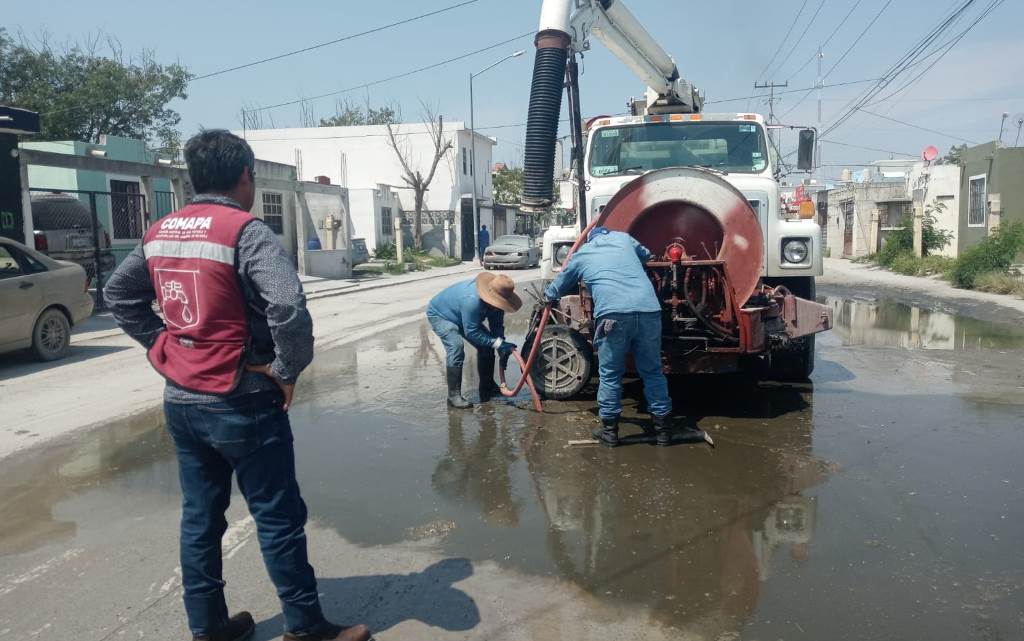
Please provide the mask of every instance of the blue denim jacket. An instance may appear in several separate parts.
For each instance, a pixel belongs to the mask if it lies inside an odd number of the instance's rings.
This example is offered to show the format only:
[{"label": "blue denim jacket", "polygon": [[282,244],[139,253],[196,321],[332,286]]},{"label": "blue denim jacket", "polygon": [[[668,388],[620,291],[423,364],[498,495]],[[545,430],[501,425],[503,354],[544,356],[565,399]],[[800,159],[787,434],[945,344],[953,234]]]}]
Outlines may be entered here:
[{"label": "blue denim jacket", "polygon": [[[484,348],[496,347],[504,336],[504,312],[486,304],[479,296],[474,278],[456,283],[446,288],[432,298],[427,307],[427,316],[435,316],[446,319],[458,326],[461,334],[475,346]],[[487,331],[481,323],[486,320],[491,331]]]},{"label": "blue denim jacket", "polygon": [[661,305],[643,266],[653,255],[627,233],[612,231],[596,235],[576,251],[558,276],[545,290],[545,296],[553,302],[575,289],[582,279],[593,296],[595,308],[594,315],[597,319],[609,313],[661,312]]}]

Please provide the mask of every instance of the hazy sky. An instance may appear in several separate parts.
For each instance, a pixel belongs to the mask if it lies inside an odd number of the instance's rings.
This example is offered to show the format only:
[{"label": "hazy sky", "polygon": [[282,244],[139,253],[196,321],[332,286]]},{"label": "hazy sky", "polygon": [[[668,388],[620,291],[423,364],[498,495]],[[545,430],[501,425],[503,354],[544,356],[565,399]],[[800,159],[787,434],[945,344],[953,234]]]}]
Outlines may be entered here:
[{"label": "hazy sky", "polygon": [[[453,4],[459,0],[396,0],[381,2],[302,0],[291,2],[225,2],[185,0],[169,3],[94,0],[90,2],[16,2],[4,9],[6,27],[32,35],[45,31],[54,40],[79,39],[98,30],[116,36],[128,52],[150,47],[162,61],[179,61],[199,75],[361,31]],[[188,100],[176,102],[186,135],[201,126],[238,128],[242,106],[269,105],[360,85],[461,55],[536,30],[539,0],[479,0],[473,4],[409,24],[276,61],[191,83]],[[682,74],[705,92],[708,102],[752,95],[755,80],[789,81],[791,90],[814,86],[817,63],[804,65],[855,4],[857,0],[806,0],[685,2],[678,0],[627,0],[627,4],[677,62]],[[1012,145],[1018,131],[1013,117],[1024,110],[1024,41],[1019,35],[1024,19],[1024,1],[1008,0],[972,31],[909,91],[869,108],[877,113],[942,133],[931,133],[861,113],[828,136],[833,141],[916,155],[930,143],[944,151],[961,139],[981,143],[998,137],[1001,113],[1010,112],[1004,139]],[[422,74],[345,94],[356,101],[401,103],[407,120],[416,118],[420,99],[439,105],[447,120],[469,120],[468,75],[521,47],[529,52],[476,78],[476,125],[499,139],[496,160],[520,161],[523,127],[485,128],[525,123],[533,54],[532,34],[511,43]],[[878,20],[826,79],[829,84],[877,78],[963,0],[892,0]],[[583,62],[582,103],[585,115],[622,113],[629,95],[640,95],[644,87],[597,41]],[[863,0],[825,49],[824,70],[831,69],[888,0]],[[814,93],[798,105],[803,92],[783,95],[775,110],[791,124],[815,124],[817,109]],[[826,143],[822,153],[825,165],[852,165],[890,156],[884,153]],[[826,125],[869,83],[824,89],[823,118]],[[707,111],[768,110],[762,98],[709,104]],[[944,43],[968,25],[993,0],[976,0],[966,15],[938,40]],[[266,111],[276,126],[297,126],[301,119],[298,105]],[[334,113],[335,96],[309,102],[318,118]],[[804,9],[784,44],[778,49],[803,4]],[[775,51],[780,50],[771,69],[763,71]],[[827,176],[839,175],[840,167],[826,167]],[[794,138],[786,137],[783,152],[790,150]],[[918,66],[908,78],[925,69],[928,63]]]}]

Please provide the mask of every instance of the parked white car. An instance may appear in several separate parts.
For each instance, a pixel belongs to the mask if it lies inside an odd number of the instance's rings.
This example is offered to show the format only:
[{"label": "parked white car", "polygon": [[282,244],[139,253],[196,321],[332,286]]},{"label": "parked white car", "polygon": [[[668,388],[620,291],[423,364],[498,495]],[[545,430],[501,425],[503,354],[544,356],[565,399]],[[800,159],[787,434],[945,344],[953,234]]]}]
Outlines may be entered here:
[{"label": "parked white car", "polygon": [[72,326],[88,318],[93,311],[94,301],[87,288],[89,283],[84,269],[77,264],[52,259],[13,240],[0,237],[0,354],[29,348],[39,360],[50,361],[61,358],[68,349]]}]

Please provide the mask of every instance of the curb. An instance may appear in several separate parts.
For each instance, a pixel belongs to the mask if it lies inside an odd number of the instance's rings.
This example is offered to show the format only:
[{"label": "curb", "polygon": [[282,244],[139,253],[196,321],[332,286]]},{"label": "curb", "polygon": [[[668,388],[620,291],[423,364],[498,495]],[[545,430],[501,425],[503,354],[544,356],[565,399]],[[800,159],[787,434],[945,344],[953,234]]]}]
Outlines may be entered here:
[{"label": "curb", "polygon": [[363,285],[354,285],[328,290],[324,290],[307,294],[307,301],[310,301],[350,294],[423,281],[471,273],[478,271],[482,268],[476,267],[461,271],[430,275],[424,276],[420,278],[410,279],[396,279],[390,282],[370,283]]}]

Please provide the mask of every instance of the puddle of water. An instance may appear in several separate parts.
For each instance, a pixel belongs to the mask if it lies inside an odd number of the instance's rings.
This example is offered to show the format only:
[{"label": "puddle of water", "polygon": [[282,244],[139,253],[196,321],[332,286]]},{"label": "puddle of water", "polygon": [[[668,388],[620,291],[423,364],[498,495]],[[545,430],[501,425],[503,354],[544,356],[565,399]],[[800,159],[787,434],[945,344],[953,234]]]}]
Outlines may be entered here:
[{"label": "puddle of water", "polygon": [[[444,406],[443,350],[424,321],[379,337],[319,354],[292,412],[300,483],[314,521],[367,548],[415,540],[430,542],[446,557],[495,562],[514,571],[569,581],[600,603],[640,607],[657,624],[680,628],[706,639],[789,638],[797,628],[813,638],[837,638],[836,631],[862,629],[865,621],[875,621],[876,638],[943,637],[984,639],[974,624],[983,618],[998,633],[1020,610],[1006,605],[1020,599],[1023,567],[1016,545],[1024,536],[1019,517],[1021,440],[1005,428],[1021,418],[1019,409],[972,404],[952,394],[888,396],[843,387],[846,376],[871,379],[871,371],[850,371],[820,355],[818,388],[763,387],[732,377],[685,380],[673,389],[678,408],[714,435],[719,448],[568,447],[567,440],[581,438],[597,423],[592,398],[547,404],[544,416],[500,401],[463,413]],[[0,473],[0,558],[52,542],[71,545],[82,528],[103,529],[102,518],[89,522],[90,508],[156,492],[167,506],[178,503],[172,450],[156,415],[108,427],[73,444],[49,450]],[[633,434],[648,419],[639,409],[640,385],[628,382],[622,430]],[[525,313],[509,319],[510,336],[525,331]],[[474,354],[468,354],[466,390],[474,390]],[[859,328],[861,315],[845,315]]]},{"label": "puddle of water", "polygon": [[1014,325],[988,322],[935,310],[925,309],[889,300],[867,301],[827,296],[825,303],[832,307],[834,314],[834,333],[841,337],[844,344],[915,349],[962,351],[993,349],[1024,349],[1024,328]]}]

